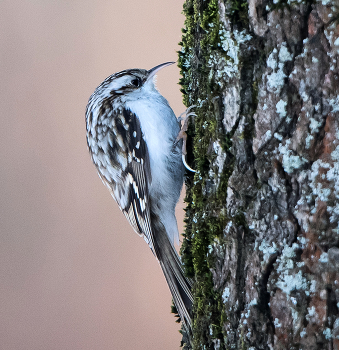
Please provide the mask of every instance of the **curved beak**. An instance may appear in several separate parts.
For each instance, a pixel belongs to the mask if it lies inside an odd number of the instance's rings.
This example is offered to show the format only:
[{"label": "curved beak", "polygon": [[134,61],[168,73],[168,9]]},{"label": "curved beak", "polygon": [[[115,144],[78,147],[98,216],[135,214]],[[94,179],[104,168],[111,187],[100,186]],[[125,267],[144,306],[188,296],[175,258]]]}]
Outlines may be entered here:
[{"label": "curved beak", "polygon": [[176,62],[165,62],[167,63],[163,63],[152,68],[153,69],[148,70],[148,74],[147,81],[153,77],[154,77],[154,76],[157,72],[163,68],[173,64]]}]

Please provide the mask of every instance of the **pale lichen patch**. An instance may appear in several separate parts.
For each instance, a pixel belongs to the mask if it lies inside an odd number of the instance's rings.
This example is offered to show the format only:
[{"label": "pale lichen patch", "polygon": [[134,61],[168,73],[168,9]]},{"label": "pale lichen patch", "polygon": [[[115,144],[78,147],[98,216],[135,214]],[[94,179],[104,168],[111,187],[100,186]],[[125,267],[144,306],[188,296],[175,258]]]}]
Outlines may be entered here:
[{"label": "pale lichen patch", "polygon": [[275,49],[272,51],[267,60],[267,66],[274,71],[267,77],[268,81],[268,86],[273,93],[279,94],[285,82],[286,75],[284,72],[284,66],[286,62],[292,60],[292,56],[289,52],[286,46],[286,42],[283,42],[280,48],[279,52]]},{"label": "pale lichen patch", "polygon": [[279,279],[276,284],[278,288],[280,288],[286,295],[290,295],[291,292],[297,290],[303,290],[307,292],[308,286],[307,279],[303,276],[301,271],[298,271],[297,273],[290,275],[285,270],[279,277]]},{"label": "pale lichen patch", "polygon": [[280,117],[281,118],[285,117],[286,115],[286,110],[287,102],[282,100],[278,100],[280,101],[276,104],[276,110]]},{"label": "pale lichen patch", "polygon": [[285,146],[284,144],[280,144],[278,148],[279,153],[282,157],[282,164],[284,169],[288,174],[293,173],[296,169],[300,169],[303,165],[307,163],[306,159],[300,156],[296,155],[294,155],[292,150],[288,148],[290,143],[286,141]]}]

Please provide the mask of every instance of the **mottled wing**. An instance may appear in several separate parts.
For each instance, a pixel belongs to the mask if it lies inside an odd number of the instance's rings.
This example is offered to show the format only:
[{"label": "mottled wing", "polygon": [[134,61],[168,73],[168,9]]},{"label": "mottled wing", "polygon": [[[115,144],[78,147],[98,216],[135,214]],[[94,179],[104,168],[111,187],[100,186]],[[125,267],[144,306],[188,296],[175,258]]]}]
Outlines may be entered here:
[{"label": "mottled wing", "polygon": [[[133,228],[141,237],[142,235],[154,253],[153,236],[150,223],[150,212],[149,193],[148,188],[151,181],[151,176],[148,150],[140,126],[139,120],[133,112],[123,109],[121,113],[117,113],[110,118],[112,125],[109,125],[107,135],[100,141],[98,141],[98,145],[102,144],[102,148],[104,155],[97,165],[100,177],[109,189],[111,193]],[[94,164],[96,162],[92,154]]]},{"label": "mottled wing", "polygon": [[125,215],[137,233],[143,234],[146,241],[152,250],[154,249],[153,238],[150,221],[150,211],[149,192],[148,187],[151,182],[150,161],[147,147],[141,131],[139,119],[130,110],[124,110],[123,115],[127,124],[129,126],[128,159],[128,163],[126,175],[125,185],[129,192],[127,204],[123,210]]}]

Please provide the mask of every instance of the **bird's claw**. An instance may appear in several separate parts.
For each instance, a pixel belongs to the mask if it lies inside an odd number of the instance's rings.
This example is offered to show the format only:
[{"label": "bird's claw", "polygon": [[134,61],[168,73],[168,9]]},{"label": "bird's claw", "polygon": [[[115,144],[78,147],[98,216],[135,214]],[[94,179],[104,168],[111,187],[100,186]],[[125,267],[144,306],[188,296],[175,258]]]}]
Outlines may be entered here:
[{"label": "bird's claw", "polygon": [[189,112],[192,108],[196,107],[196,105],[192,105],[176,119],[180,122],[183,121],[183,123],[181,127],[181,129],[177,137],[176,142],[177,142],[181,139],[183,139],[182,152],[182,159],[183,163],[187,170],[191,171],[192,172],[196,172],[195,170],[190,167],[189,166],[186,161],[186,153],[187,155],[186,146],[187,136],[186,132],[188,127],[189,117],[191,116],[195,116],[197,115],[193,112]]}]

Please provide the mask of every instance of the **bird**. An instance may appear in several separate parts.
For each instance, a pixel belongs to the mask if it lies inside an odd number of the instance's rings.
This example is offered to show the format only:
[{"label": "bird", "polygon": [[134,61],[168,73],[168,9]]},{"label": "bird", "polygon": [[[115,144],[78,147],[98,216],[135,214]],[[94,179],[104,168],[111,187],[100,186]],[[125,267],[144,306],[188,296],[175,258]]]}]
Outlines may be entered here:
[{"label": "bird", "polygon": [[[192,281],[185,277],[183,266],[173,243],[179,243],[179,234],[175,212],[184,180],[184,166],[187,166],[182,150],[187,123],[184,123],[184,130],[180,129],[181,116],[177,119],[167,100],[160,94],[155,84],[156,73],[161,69],[175,62],[166,62],[149,69],[127,69],[110,75],[97,87],[89,99],[86,110],[87,145],[93,162],[102,181],[105,185],[134,230],[144,239],[157,259],[164,274],[186,334],[190,336],[192,328],[192,310],[193,306]],[[192,114],[187,112],[186,118]]]}]

